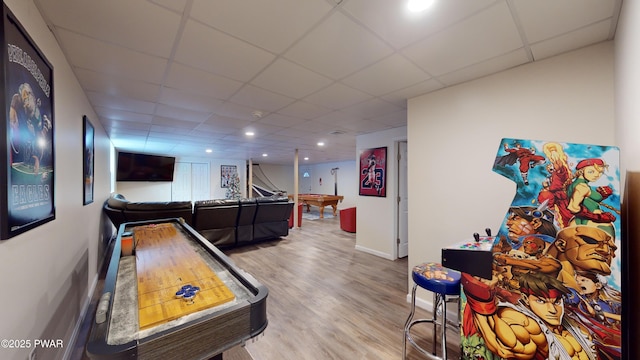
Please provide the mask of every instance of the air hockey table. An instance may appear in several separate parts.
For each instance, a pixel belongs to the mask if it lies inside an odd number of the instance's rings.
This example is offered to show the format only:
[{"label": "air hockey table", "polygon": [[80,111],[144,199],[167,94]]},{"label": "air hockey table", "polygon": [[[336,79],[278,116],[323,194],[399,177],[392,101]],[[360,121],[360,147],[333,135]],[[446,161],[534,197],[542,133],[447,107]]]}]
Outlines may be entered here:
[{"label": "air hockey table", "polygon": [[125,223],[120,226],[110,259],[104,285],[86,348],[87,355],[93,359],[121,359],[125,358],[152,359],[169,358],[192,359],[221,359],[223,351],[242,344],[262,333],[267,325],[266,308],[268,289],[249,274],[239,268],[226,256],[181,219],[165,219],[160,220]]}]

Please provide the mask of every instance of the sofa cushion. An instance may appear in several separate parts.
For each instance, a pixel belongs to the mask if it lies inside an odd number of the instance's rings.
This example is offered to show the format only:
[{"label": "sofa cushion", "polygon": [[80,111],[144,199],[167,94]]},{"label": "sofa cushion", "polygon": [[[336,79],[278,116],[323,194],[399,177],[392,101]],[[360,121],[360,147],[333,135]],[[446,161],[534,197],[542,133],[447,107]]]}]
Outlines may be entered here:
[{"label": "sofa cushion", "polygon": [[145,211],[153,211],[162,210],[160,211],[174,210],[191,209],[192,205],[191,201],[176,201],[172,202],[130,202],[126,204],[126,210]]},{"label": "sofa cushion", "polygon": [[124,209],[129,201],[122,195],[117,193],[113,193],[107,200],[107,204],[110,208],[115,209]]}]

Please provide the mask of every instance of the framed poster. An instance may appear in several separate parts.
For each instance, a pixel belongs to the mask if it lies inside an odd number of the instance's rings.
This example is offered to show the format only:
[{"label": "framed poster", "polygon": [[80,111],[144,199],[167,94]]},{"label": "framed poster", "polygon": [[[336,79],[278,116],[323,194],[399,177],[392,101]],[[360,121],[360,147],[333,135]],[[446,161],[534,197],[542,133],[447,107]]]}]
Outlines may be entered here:
[{"label": "framed poster", "polygon": [[94,128],[87,116],[83,116],[83,142],[84,146],[83,159],[83,206],[92,203],[94,199]]},{"label": "framed poster", "polygon": [[54,101],[53,70],[52,66],[5,4],[2,5],[2,33],[3,59],[0,74],[2,97],[2,104],[5,116],[5,125],[0,127],[2,134],[0,143],[4,148],[4,156],[0,156],[0,174],[3,184],[0,188],[0,239],[7,239],[55,219],[54,190]]},{"label": "framed poster", "polygon": [[359,195],[382,197],[386,197],[386,169],[387,147],[378,147],[380,148],[375,148],[363,150],[360,153],[360,164]]},{"label": "framed poster", "polygon": [[230,179],[235,175],[237,175],[237,167],[234,165],[221,165],[221,187],[224,188],[228,188],[230,184]]}]

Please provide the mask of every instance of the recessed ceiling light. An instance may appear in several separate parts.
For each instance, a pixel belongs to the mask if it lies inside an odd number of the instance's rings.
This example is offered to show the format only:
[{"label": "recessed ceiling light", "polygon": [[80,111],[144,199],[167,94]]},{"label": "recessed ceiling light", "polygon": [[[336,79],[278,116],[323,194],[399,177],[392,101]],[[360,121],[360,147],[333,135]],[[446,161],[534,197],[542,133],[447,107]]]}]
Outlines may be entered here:
[{"label": "recessed ceiling light", "polygon": [[245,134],[247,136],[253,136],[256,134],[252,131],[246,131]]},{"label": "recessed ceiling light", "polygon": [[262,155],[263,157],[267,157],[269,155],[267,153],[263,153]]},{"label": "recessed ceiling light", "polygon": [[309,160],[309,157],[304,157],[305,162],[307,160]]},{"label": "recessed ceiling light", "polygon": [[206,151],[205,149],[206,153],[212,153],[213,150],[211,149],[206,149]]},{"label": "recessed ceiling light", "polygon": [[408,8],[411,12],[421,12],[432,6],[435,1],[436,0],[409,0],[407,4]]},{"label": "recessed ceiling light", "polygon": [[317,145],[319,146],[323,146],[326,144],[323,142],[318,142]]}]

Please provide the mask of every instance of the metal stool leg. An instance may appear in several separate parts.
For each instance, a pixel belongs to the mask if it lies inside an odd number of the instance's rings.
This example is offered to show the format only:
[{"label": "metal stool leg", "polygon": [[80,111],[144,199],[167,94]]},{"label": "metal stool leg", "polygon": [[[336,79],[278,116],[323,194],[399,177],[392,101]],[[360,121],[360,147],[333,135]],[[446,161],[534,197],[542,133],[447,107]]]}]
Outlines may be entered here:
[{"label": "metal stool leg", "polygon": [[[415,313],[415,303],[416,291],[418,286],[414,285],[412,289],[411,302],[411,311],[405,323],[404,329],[403,350],[403,355],[402,359],[406,360],[407,352],[407,340],[417,350],[423,354],[429,359],[438,360],[443,360],[447,359],[447,330],[448,326],[459,327],[459,318],[457,323],[450,322],[447,318],[447,309],[446,304],[449,302],[457,302],[458,306],[458,312],[460,304],[459,296],[450,296],[449,298],[444,294],[434,293],[433,311],[431,319],[414,319]],[[417,344],[409,332],[414,324],[425,323],[433,323],[433,345],[432,352],[430,353]],[[437,351],[438,327],[439,325],[441,333],[440,332],[441,357],[436,356]],[[441,312],[440,322],[438,320],[438,312]]]},{"label": "metal stool leg", "polygon": [[[447,325],[447,318],[446,299],[446,295],[442,293],[440,307],[442,312],[441,329],[441,344],[442,358],[447,360],[447,343],[446,339]],[[435,347],[436,347],[434,342],[434,355],[435,353]]]},{"label": "metal stool leg", "polygon": [[436,356],[437,344],[437,318],[438,314],[437,314],[440,302],[441,302],[441,298],[440,294],[436,293],[433,293],[433,305],[432,309],[433,329],[433,345],[432,354]]},{"label": "metal stool leg", "polygon": [[404,330],[404,334],[403,339],[404,337],[403,346],[403,355],[402,360],[406,360],[406,350],[407,340],[411,326],[412,321],[415,313],[415,298],[417,286],[417,284],[416,283],[413,287],[412,291],[411,300],[411,311],[405,323]]}]

